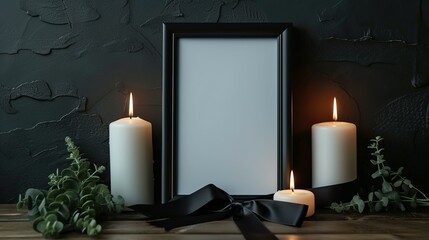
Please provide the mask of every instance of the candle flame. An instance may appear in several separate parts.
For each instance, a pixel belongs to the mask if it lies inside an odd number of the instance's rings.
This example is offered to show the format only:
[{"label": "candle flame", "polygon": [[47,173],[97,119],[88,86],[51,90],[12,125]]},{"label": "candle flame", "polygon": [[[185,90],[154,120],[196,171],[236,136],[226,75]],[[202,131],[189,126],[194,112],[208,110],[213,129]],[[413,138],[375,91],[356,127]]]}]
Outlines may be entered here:
[{"label": "candle flame", "polygon": [[338,119],[337,114],[337,106],[336,99],[334,96],[333,111],[333,120],[336,121],[337,121],[337,117]]},{"label": "candle flame", "polygon": [[129,105],[129,117],[132,118],[133,116],[133,99],[132,92],[130,92]]},{"label": "candle flame", "polygon": [[291,171],[290,178],[290,188],[292,191],[293,193],[295,188],[294,180],[294,176],[293,171]]}]

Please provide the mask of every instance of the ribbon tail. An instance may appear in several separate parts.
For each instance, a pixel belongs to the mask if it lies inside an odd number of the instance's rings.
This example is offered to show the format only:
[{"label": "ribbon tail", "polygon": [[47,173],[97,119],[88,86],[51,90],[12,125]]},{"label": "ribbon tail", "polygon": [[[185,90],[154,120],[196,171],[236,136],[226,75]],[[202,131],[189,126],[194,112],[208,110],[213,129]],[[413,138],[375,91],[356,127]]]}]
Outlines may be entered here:
[{"label": "ribbon tail", "polygon": [[260,199],[249,201],[243,203],[244,207],[256,214],[260,218],[267,221],[296,227],[300,227],[302,224],[306,215],[308,209],[308,205],[277,201]]},{"label": "ribbon tail", "polygon": [[244,207],[242,209],[242,215],[236,216],[234,213],[233,219],[236,224],[245,238],[247,240],[258,240],[262,239],[267,240],[279,240],[270,230],[268,230],[265,226],[258,218],[253,212]]},{"label": "ribbon tail", "polygon": [[180,217],[160,220],[151,221],[150,224],[160,227],[162,227],[167,231],[168,231],[175,228],[201,223],[220,220],[224,219],[230,216],[230,212],[216,212],[214,213],[207,214],[201,215],[189,215],[184,217]]}]

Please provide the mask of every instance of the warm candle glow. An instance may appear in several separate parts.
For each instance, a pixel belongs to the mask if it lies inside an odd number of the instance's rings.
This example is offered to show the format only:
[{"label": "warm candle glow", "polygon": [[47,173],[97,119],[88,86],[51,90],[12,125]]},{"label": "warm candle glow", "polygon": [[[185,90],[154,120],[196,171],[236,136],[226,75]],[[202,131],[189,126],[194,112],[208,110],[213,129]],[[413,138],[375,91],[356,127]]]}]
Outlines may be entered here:
[{"label": "warm candle glow", "polygon": [[129,105],[129,117],[132,118],[133,116],[133,101],[132,92],[130,92]]},{"label": "warm candle glow", "polygon": [[293,171],[291,171],[290,178],[290,188],[292,191],[293,192],[295,188],[294,183],[294,178]]},{"label": "warm candle glow", "polygon": [[294,175],[292,170],[290,173],[290,188],[291,189],[278,191],[274,194],[273,199],[277,201],[282,201],[286,202],[293,203],[308,205],[308,209],[306,215],[308,217],[313,215],[315,209],[314,204],[315,206],[314,194],[311,192],[307,190],[299,189],[295,189],[294,182]]},{"label": "warm candle glow", "polygon": [[337,121],[337,106],[336,99],[334,96],[333,111],[333,120],[336,121]]}]

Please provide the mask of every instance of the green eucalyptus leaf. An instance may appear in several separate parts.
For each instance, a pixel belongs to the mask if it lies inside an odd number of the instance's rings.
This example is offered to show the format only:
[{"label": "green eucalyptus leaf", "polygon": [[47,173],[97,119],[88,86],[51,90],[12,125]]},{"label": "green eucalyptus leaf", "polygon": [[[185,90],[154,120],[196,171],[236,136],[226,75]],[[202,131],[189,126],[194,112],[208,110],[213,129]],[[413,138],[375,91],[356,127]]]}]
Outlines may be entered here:
[{"label": "green eucalyptus leaf", "polygon": [[[376,164],[380,164],[385,162],[386,161],[382,159],[378,159],[376,162]],[[379,157],[381,158],[384,156],[382,155]]]},{"label": "green eucalyptus leaf", "polygon": [[40,214],[39,215],[39,210],[37,206],[36,206],[31,209],[29,209],[27,213],[30,219],[32,219],[37,218]]},{"label": "green eucalyptus leaf", "polygon": [[40,215],[44,216],[45,214],[46,216],[47,212],[46,208],[41,208],[39,211]]},{"label": "green eucalyptus leaf", "polygon": [[398,180],[393,184],[395,188],[396,187],[400,187],[402,185],[403,181],[401,180],[402,179]]},{"label": "green eucalyptus leaf", "polygon": [[381,202],[377,202],[375,205],[375,208],[374,206],[375,211],[379,212],[380,211],[383,209],[383,206]]},{"label": "green eucalyptus leaf", "polygon": [[43,195],[42,191],[38,189],[30,188],[26,190],[25,195],[26,199],[28,197],[34,198],[32,199],[35,199],[37,195]]},{"label": "green eucalyptus leaf", "polygon": [[17,209],[22,209],[24,207],[25,203],[25,202],[20,200],[17,204],[17,206],[16,204]]},{"label": "green eucalyptus leaf", "polygon": [[46,221],[48,222],[52,222],[57,221],[58,218],[57,217],[53,212],[52,214],[48,214],[45,218]]},{"label": "green eucalyptus leaf", "polygon": [[385,193],[392,191],[392,187],[387,181],[383,181],[382,186],[382,192]]},{"label": "green eucalyptus leaf", "polygon": [[90,167],[90,165],[91,165],[89,161],[85,161],[81,163],[81,172],[87,172]]},{"label": "green eucalyptus leaf", "polygon": [[411,181],[409,179],[405,179],[403,182],[405,183],[403,184],[410,185],[411,183]]},{"label": "green eucalyptus leaf", "polygon": [[101,233],[101,225],[98,225],[94,226],[89,226],[87,230],[87,234],[90,236],[94,236],[98,234],[100,231]]},{"label": "green eucalyptus leaf", "polygon": [[87,195],[91,193],[92,189],[92,187],[86,186],[84,187],[83,187],[81,191],[81,195]]},{"label": "green eucalyptus leaf", "polygon": [[359,213],[362,213],[364,210],[365,209],[365,205],[364,201],[360,199],[360,200],[357,201],[357,204]]},{"label": "green eucalyptus leaf", "polygon": [[89,200],[85,202],[84,203],[82,206],[83,209],[87,209],[90,208],[88,209],[94,208],[95,202],[93,200]]},{"label": "green eucalyptus leaf", "polygon": [[387,207],[388,203],[389,203],[389,199],[386,197],[384,197],[380,200],[382,201],[382,205],[385,207]]},{"label": "green eucalyptus leaf", "polygon": [[374,193],[372,192],[371,191],[368,195],[368,199],[369,201],[373,201]]},{"label": "green eucalyptus leaf", "polygon": [[77,190],[79,189],[79,184],[77,180],[72,178],[68,178],[64,180],[62,184],[62,187],[66,189],[70,189]]},{"label": "green eucalyptus leaf", "polygon": [[403,203],[402,202],[398,202],[400,203],[397,203],[397,205],[401,211],[405,211],[406,209]]},{"label": "green eucalyptus leaf", "polygon": [[87,171],[80,171],[78,174],[78,178],[82,181],[88,178],[90,175]]},{"label": "green eucalyptus leaf", "polygon": [[67,169],[63,169],[61,172],[61,174],[63,177],[76,178],[77,178],[75,171],[71,170],[73,169],[65,168]]},{"label": "green eucalyptus leaf", "polygon": [[96,182],[99,181],[100,177],[98,176],[91,176],[87,178],[87,182],[88,181]]},{"label": "green eucalyptus leaf", "polygon": [[96,197],[92,194],[87,194],[85,195],[80,198],[80,202],[85,202],[90,200],[94,200],[94,197]]},{"label": "green eucalyptus leaf", "polygon": [[95,202],[98,204],[102,205],[106,204],[107,200],[106,202],[106,197],[104,195],[100,194],[95,197]]},{"label": "green eucalyptus leaf", "polygon": [[79,193],[75,191],[71,190],[67,191],[64,194],[68,197],[70,201],[75,201],[79,200]]},{"label": "green eucalyptus leaf", "polygon": [[92,182],[89,181],[82,183],[81,187],[87,187],[91,188],[91,192],[92,190],[92,189],[96,187],[97,183],[96,182]]},{"label": "green eucalyptus leaf", "polygon": [[95,209],[90,209],[92,208],[88,209],[85,211],[85,212],[88,218],[89,217],[94,218],[96,217],[96,213]]},{"label": "green eucalyptus leaf", "polygon": [[383,198],[383,194],[381,192],[377,191],[375,192],[374,193],[379,200],[381,200]]},{"label": "green eucalyptus leaf", "polygon": [[106,170],[105,166],[94,166],[94,170],[91,169],[91,163],[85,158],[83,158],[78,148],[69,137],[65,138],[70,161],[70,166],[60,171],[58,170],[48,176],[50,186],[48,190],[42,190],[30,188],[25,193],[24,197],[20,196],[16,207],[20,208],[27,205],[29,218],[33,221],[33,228],[37,231],[42,233],[45,238],[56,238],[62,231],[78,230],[82,232],[86,232],[91,236],[97,235],[102,230],[101,225],[97,224],[97,216],[119,212],[124,208],[124,202],[122,197],[113,198],[107,186],[107,185],[97,183],[100,179],[99,174]]},{"label": "green eucalyptus leaf", "polygon": [[382,176],[387,178],[390,174],[389,171],[389,170],[383,168],[381,171]]},{"label": "green eucalyptus leaf", "polygon": [[374,180],[375,179],[381,176],[381,172],[377,170],[377,171],[372,174],[371,176]]},{"label": "green eucalyptus leaf", "polygon": [[55,221],[53,224],[53,228],[55,232],[60,233],[63,229],[64,225],[63,223],[59,221]]},{"label": "green eucalyptus leaf", "polygon": [[357,194],[353,196],[352,201],[354,203],[355,203],[359,200],[361,199],[359,195]]},{"label": "green eucalyptus leaf", "polygon": [[52,190],[48,192],[47,197],[49,199],[54,199],[60,194],[64,192],[64,190],[62,189],[52,189]]},{"label": "green eucalyptus leaf", "polygon": [[40,216],[33,220],[32,226],[33,224],[33,229],[38,232],[40,232],[40,233],[44,231],[46,227],[46,223],[44,217],[42,216]]},{"label": "green eucalyptus leaf", "polygon": [[388,194],[388,198],[395,201],[396,202],[401,202],[401,197],[399,193],[395,191],[392,191],[392,192]]},{"label": "green eucalyptus leaf", "polygon": [[41,213],[42,209],[45,209],[46,199],[44,198],[40,203],[38,207],[39,213],[40,211]]},{"label": "green eucalyptus leaf", "polygon": [[95,219],[92,219],[89,224],[89,227],[93,228],[94,227],[98,224],[96,223]]},{"label": "green eucalyptus leaf", "polygon": [[79,218],[76,222],[76,224],[75,225],[78,230],[83,231],[84,226],[84,222],[82,218]]},{"label": "green eucalyptus leaf", "polygon": [[56,202],[61,203],[68,204],[72,201],[71,200],[65,193],[61,193],[63,194],[58,195],[55,199]]},{"label": "green eucalyptus leaf", "polygon": [[68,205],[62,204],[60,208],[57,209],[58,215],[60,215],[61,216],[63,220],[68,220],[70,216],[70,212],[68,207],[66,206]]},{"label": "green eucalyptus leaf", "polygon": [[372,160],[371,158],[370,162],[374,165],[377,165],[377,161],[376,160]]},{"label": "green eucalyptus leaf", "polygon": [[114,208],[116,213],[120,213],[124,209],[124,205],[125,201],[123,197],[119,195],[114,197],[113,196],[112,200],[114,203],[115,208],[114,206]]},{"label": "green eucalyptus leaf", "polygon": [[342,207],[338,207],[336,208],[333,209],[338,213],[340,213],[344,212],[344,208]]},{"label": "green eucalyptus leaf", "polygon": [[75,211],[72,215],[72,222],[75,223],[78,221],[80,214],[78,211]]},{"label": "green eucalyptus leaf", "polygon": [[70,167],[71,170],[76,172],[77,171],[79,170],[80,166],[78,163],[72,163]]},{"label": "green eucalyptus leaf", "polygon": [[90,236],[94,236],[98,234],[95,228],[88,228],[87,231],[87,235]]},{"label": "green eucalyptus leaf", "polygon": [[406,184],[402,184],[401,187],[406,194],[409,192],[410,192],[411,188],[407,185]]}]

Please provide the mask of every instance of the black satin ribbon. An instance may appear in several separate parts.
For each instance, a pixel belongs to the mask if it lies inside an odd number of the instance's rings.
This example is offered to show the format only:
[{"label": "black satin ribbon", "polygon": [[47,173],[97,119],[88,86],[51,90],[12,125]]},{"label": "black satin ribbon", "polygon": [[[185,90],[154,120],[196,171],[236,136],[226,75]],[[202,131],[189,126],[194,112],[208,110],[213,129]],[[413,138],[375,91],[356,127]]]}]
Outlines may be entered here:
[{"label": "black satin ribbon", "polygon": [[329,207],[332,202],[347,202],[356,194],[357,184],[357,179],[349,182],[321,187],[314,188],[308,189],[313,192],[315,196],[315,203],[317,207]]},{"label": "black satin ribbon", "polygon": [[129,208],[142,213],[150,219],[150,223],[156,226],[163,227],[168,231],[174,228],[200,223],[224,219],[232,216],[234,221],[239,228],[241,232],[247,240],[267,239],[278,239],[274,234],[270,232],[260,220],[263,220],[286,225],[297,227],[301,226],[306,215],[308,207],[307,205],[284,202],[267,199],[257,199],[246,201],[237,201],[224,191],[212,184],[206,186],[191,194],[180,198],[174,199],[162,205],[134,205]]}]

